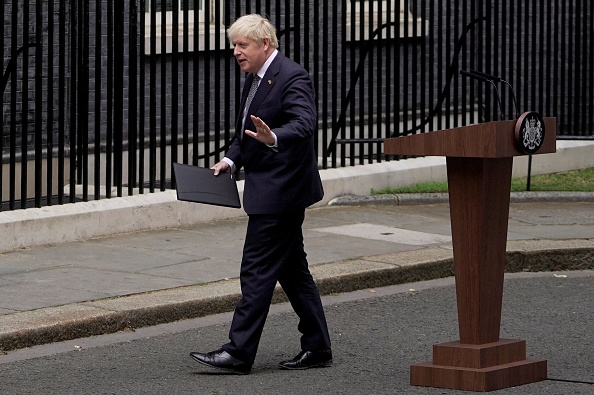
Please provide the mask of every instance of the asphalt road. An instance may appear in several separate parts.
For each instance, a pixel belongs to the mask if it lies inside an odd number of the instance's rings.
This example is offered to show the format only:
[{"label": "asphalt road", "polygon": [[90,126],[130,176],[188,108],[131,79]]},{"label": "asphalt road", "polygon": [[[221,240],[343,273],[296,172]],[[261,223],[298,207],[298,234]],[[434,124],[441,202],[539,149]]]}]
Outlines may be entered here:
[{"label": "asphalt road", "polygon": [[[458,336],[453,278],[449,278],[323,297],[333,343],[334,365],[329,368],[300,371],[280,371],[277,362],[291,357],[298,352],[299,337],[296,318],[287,304],[274,305],[266,325],[256,362],[250,375],[238,376],[216,373],[194,362],[187,354],[191,351],[210,351],[225,342],[231,315],[227,313],[120,333],[18,350],[0,357],[0,394],[20,394],[331,394],[468,394],[462,391],[409,386],[409,365],[431,359],[432,344],[457,340]],[[506,275],[501,337],[527,340],[528,357],[548,359],[549,380],[493,392],[499,395],[518,394],[551,395],[555,394],[594,395],[594,340],[593,333],[594,271],[556,273],[523,273]]]}]

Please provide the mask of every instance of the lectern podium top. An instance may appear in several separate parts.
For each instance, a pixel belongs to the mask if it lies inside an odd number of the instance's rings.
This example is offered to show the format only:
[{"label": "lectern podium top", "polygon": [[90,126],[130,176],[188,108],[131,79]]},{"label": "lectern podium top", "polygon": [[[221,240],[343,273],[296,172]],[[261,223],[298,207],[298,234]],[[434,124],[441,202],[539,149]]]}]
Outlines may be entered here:
[{"label": "lectern podium top", "polygon": [[[384,153],[394,155],[463,157],[492,158],[499,158],[526,155],[526,153],[521,151],[516,144],[515,139],[516,120],[490,122],[420,134],[401,137],[389,138],[384,140]],[[544,118],[546,132],[541,148],[535,154],[556,153],[556,118]]]}]

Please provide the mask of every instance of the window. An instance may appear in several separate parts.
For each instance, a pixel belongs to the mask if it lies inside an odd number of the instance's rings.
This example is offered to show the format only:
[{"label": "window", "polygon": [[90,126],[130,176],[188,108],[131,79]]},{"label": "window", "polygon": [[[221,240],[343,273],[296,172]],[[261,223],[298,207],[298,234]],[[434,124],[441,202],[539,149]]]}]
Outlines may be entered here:
[{"label": "window", "polygon": [[[427,23],[420,18],[415,19],[408,9],[405,0],[357,0],[355,1],[347,0],[346,31],[346,35],[347,41],[359,41],[372,39],[387,38],[389,28],[391,38],[398,37],[405,38],[420,37],[426,35],[428,31]],[[388,21],[395,23],[395,25],[383,28],[382,32],[370,37],[380,26],[380,22],[385,25]],[[380,3],[381,3],[382,14],[380,20],[379,13]],[[387,14],[388,2],[390,6],[390,15]],[[351,38],[353,28],[352,25],[354,21],[354,34]],[[361,32],[361,24],[363,24],[363,32]],[[399,31],[395,31],[398,27]]]},{"label": "window", "polygon": [[[222,19],[223,0],[145,0],[145,30],[144,45],[146,54],[151,54],[151,13],[152,1],[155,1],[156,14],[155,31],[155,54],[172,53],[174,8],[177,5],[178,29],[178,46],[180,53],[183,49],[184,31],[184,19],[188,19],[188,30],[187,34],[189,51],[194,51],[194,40],[199,39],[198,47],[201,51],[205,49],[205,41],[206,33],[208,29],[210,40],[210,48],[215,50],[215,38],[217,34],[223,47],[227,45],[226,31],[221,19],[217,24],[215,17],[217,8],[221,10],[220,14]],[[165,12],[165,22],[166,46],[162,49],[163,19],[163,12]],[[205,2],[208,2],[209,15],[206,15]]]}]

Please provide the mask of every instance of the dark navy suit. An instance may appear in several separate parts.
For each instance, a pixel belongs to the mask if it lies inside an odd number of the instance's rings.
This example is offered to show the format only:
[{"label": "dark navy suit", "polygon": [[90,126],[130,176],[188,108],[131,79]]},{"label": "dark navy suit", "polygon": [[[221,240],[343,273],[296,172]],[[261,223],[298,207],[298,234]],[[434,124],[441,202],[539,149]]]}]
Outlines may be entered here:
[{"label": "dark navy suit", "polygon": [[314,132],[318,126],[314,92],[311,78],[304,68],[278,52],[261,81],[249,109],[245,124],[245,129],[256,131],[249,115],[255,115],[261,118],[277,136],[278,149],[273,149],[245,134],[241,128],[243,117],[243,108],[253,76],[248,74],[244,85],[240,115],[237,122],[235,138],[226,155],[238,168],[243,167],[245,176],[243,204],[249,218],[241,266],[242,297],[236,308],[229,335],[230,342],[222,348],[235,357],[247,363],[253,363],[271,301],[275,285],[279,282],[300,320],[298,328],[301,334],[301,350],[317,350],[330,349],[330,341],[323,309],[316,285],[309,271],[303,244],[302,225],[306,208],[324,197],[314,149]]}]

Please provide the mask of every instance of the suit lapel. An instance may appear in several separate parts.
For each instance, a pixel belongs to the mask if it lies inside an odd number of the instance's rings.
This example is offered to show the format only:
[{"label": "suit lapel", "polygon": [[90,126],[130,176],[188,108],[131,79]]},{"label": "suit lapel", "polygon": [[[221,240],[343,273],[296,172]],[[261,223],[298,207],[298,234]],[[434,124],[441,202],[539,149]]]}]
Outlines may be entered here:
[{"label": "suit lapel", "polygon": [[264,100],[272,89],[275,84],[277,76],[280,70],[281,63],[284,56],[279,52],[268,68],[264,76],[261,81],[254,97],[250,106],[250,113],[255,113],[260,105]]}]

